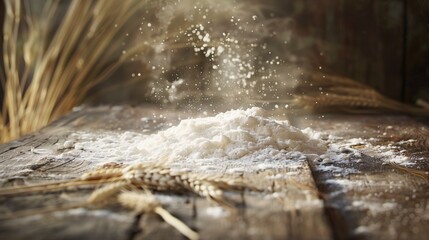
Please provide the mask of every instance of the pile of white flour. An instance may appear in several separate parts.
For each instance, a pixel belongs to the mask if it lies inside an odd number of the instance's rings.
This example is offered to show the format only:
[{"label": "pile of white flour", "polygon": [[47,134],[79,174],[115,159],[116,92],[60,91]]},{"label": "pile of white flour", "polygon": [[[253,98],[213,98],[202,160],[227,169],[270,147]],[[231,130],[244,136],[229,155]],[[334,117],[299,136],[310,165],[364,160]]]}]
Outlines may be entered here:
[{"label": "pile of white flour", "polygon": [[217,170],[221,168],[236,169],[243,172],[249,167],[249,163],[259,168],[284,167],[288,159],[305,160],[307,154],[323,154],[327,149],[325,143],[313,138],[299,129],[290,125],[288,121],[281,121],[271,118],[265,110],[256,107],[245,110],[233,110],[221,113],[213,117],[208,117],[182,120],[180,124],[151,135],[146,135],[142,133],[127,132],[123,133],[90,133],[80,132],[72,134],[71,139],[63,145],[70,150],[64,152],[60,157],[72,156],[86,161],[131,163],[136,162],[160,162],[187,168],[203,170]]},{"label": "pile of white flour", "polygon": [[136,144],[137,149],[150,160],[160,160],[170,162],[192,159],[225,158],[231,160],[235,160],[252,155],[265,149],[271,149],[274,151],[297,151],[305,153],[321,153],[326,151],[324,144],[317,140],[311,138],[299,129],[289,125],[288,121],[279,121],[269,118],[265,111],[260,108],[253,108],[246,110],[234,110],[216,115],[218,116],[183,120],[179,125],[149,136]]}]

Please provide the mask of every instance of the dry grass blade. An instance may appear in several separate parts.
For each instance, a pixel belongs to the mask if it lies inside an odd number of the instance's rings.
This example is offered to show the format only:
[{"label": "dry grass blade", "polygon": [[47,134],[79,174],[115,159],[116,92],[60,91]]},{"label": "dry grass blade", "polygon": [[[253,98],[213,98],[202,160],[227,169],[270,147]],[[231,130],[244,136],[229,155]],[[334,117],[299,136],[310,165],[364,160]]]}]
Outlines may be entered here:
[{"label": "dry grass blade", "polygon": [[159,215],[169,224],[175,228],[184,235],[188,238],[193,240],[199,239],[198,233],[189,228],[188,226],[178,219],[170,214],[167,210],[164,209],[156,198],[152,194],[148,193],[125,192],[118,195],[118,201],[124,206],[135,210],[139,212],[151,213],[155,213]]}]

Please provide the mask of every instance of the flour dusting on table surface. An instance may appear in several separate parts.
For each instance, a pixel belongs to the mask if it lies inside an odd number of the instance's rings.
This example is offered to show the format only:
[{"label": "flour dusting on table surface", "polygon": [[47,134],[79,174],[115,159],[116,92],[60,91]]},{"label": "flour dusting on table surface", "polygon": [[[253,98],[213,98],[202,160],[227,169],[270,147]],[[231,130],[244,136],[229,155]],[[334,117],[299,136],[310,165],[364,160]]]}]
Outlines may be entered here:
[{"label": "flour dusting on table surface", "polygon": [[296,163],[286,160],[306,161],[307,155],[322,154],[328,149],[325,143],[312,137],[300,129],[290,125],[288,121],[272,119],[268,112],[257,107],[244,110],[231,110],[212,117],[197,118],[183,120],[177,125],[150,135],[133,132],[116,133],[112,132],[97,133],[77,132],[71,135],[72,140],[63,143],[62,147],[70,149],[58,157],[72,156],[95,162],[117,162],[129,164],[136,162],[151,162],[167,164],[183,169],[189,169],[207,171],[215,170],[244,171],[248,170],[250,165],[258,169],[277,168],[286,167],[293,168]]},{"label": "flour dusting on table surface", "polygon": [[[317,168],[322,171],[342,172],[347,174],[356,172],[354,168],[344,169],[332,163],[352,161],[359,163],[362,153],[374,154],[386,161],[407,163],[407,157],[397,151],[391,146],[376,146],[363,139],[341,139],[329,134],[318,132],[310,128],[302,129],[292,126],[287,120],[278,120],[272,117],[269,111],[254,107],[246,110],[232,110],[210,117],[195,118],[182,120],[179,124],[157,132],[153,134],[145,134],[145,129],[141,132],[88,132],[82,131],[71,134],[66,142],[59,144],[58,148],[63,150],[63,153],[55,155],[56,159],[71,157],[100,164],[111,162],[130,164],[137,162],[150,162],[166,164],[181,171],[227,172],[240,172],[288,167],[293,174],[293,169],[299,170],[299,166],[310,157],[316,161]],[[353,149],[354,145],[361,145],[363,149]]]}]

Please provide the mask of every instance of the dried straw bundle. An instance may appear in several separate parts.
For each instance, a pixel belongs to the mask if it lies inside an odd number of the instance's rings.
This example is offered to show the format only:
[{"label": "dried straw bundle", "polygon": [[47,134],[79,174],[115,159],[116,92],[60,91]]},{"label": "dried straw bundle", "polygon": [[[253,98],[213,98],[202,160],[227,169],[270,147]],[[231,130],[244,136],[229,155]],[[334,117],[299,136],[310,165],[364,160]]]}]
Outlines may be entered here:
[{"label": "dried straw bundle", "polygon": [[[81,102],[93,87],[105,80],[133,55],[144,50],[143,44],[137,46],[123,54],[121,43],[118,39],[125,38],[126,33],[135,21],[131,21],[148,1],[129,0],[119,1],[87,0],[54,1],[5,0],[6,12],[3,35],[4,39],[4,77],[1,82],[4,93],[3,103],[0,118],[0,142],[5,142],[16,138],[26,133],[39,129],[68,111]],[[57,27],[55,21],[62,19]]]}]

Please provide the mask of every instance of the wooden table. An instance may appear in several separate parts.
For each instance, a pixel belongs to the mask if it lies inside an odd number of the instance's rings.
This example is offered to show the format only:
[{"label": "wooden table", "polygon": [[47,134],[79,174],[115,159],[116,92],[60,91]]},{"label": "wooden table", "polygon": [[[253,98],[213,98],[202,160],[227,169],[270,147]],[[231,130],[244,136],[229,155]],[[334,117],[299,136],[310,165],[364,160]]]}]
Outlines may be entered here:
[{"label": "wooden table", "polygon": [[[202,239],[426,239],[429,222],[429,185],[425,180],[391,166],[373,155],[364,153],[357,161],[338,161],[327,164],[343,171],[322,171],[317,161],[310,160],[298,162],[294,168],[256,170],[241,175],[244,180],[266,191],[262,192],[228,192],[226,196],[238,203],[237,212],[226,211],[213,202],[191,195],[157,194],[168,211],[199,232]],[[57,146],[64,143],[75,131],[106,132],[141,131],[145,128],[155,132],[168,127],[166,123],[177,124],[179,119],[196,113],[186,113],[176,110],[161,109],[148,106],[136,107],[106,107],[84,108],[73,112],[40,131],[7,144],[0,145],[0,184],[4,187],[25,184],[45,183],[65,179],[73,179],[96,167],[94,163],[73,157],[53,158],[63,151]],[[135,214],[114,204],[95,209],[77,209],[33,216],[0,222],[0,239],[184,239],[182,235],[156,215],[148,214]],[[337,136],[332,142],[360,138],[364,141],[371,141],[383,146],[397,146],[397,150],[412,158],[416,164],[410,167],[429,172],[429,127],[424,123],[404,116],[370,115],[326,115],[322,116],[292,117],[291,123],[300,127],[309,126],[324,133]],[[92,189],[79,190],[0,198],[0,214],[6,214],[19,210],[52,206],[83,201]],[[162,121],[141,123],[143,117],[151,118],[153,113],[165,115]],[[49,156],[34,150],[41,149],[50,152]]]}]

